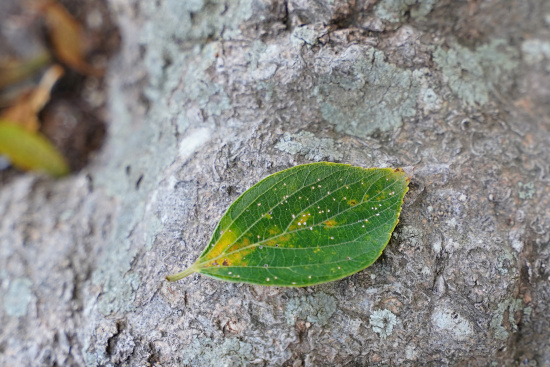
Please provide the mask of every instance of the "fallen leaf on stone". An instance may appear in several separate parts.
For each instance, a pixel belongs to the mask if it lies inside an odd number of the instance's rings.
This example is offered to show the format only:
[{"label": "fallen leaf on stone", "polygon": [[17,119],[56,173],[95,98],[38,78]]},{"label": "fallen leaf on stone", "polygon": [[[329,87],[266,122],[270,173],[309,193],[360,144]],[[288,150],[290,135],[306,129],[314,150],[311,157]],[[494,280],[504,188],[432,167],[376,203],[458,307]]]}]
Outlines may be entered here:
[{"label": "fallen leaf on stone", "polygon": [[372,264],[382,253],[397,223],[410,178],[402,169],[382,168],[367,169],[340,164],[322,162],[292,167],[267,177],[241,195],[228,209],[217,226],[208,245],[195,263],[181,273],[167,276],[168,281],[176,281],[196,272],[221,280],[267,285],[302,287],[341,279],[362,270]]},{"label": "fallen leaf on stone", "polygon": [[53,65],[46,72],[42,78],[39,85],[32,90],[19,96],[12,106],[2,111],[0,115],[0,119],[7,120],[20,125],[28,131],[33,132],[37,132],[40,126],[38,115],[39,112],[50,99],[50,95],[51,89],[64,72],[62,67],[58,65]]},{"label": "fallen leaf on stone", "polygon": [[60,4],[54,0],[34,0],[34,4],[42,13],[46,21],[50,40],[52,44],[55,55],[63,62],[80,73],[87,75],[100,76],[103,74],[103,70],[95,68],[86,62],[86,57],[90,47],[90,40],[86,35],[83,28],[73,16]]},{"label": "fallen leaf on stone", "polygon": [[0,60],[0,89],[10,86],[33,75],[37,71],[49,63],[50,59],[49,54],[45,52],[29,60]]},{"label": "fallen leaf on stone", "polygon": [[10,161],[12,165],[20,169],[25,170],[41,171],[56,177],[65,175],[69,172],[69,168],[65,159],[43,135],[37,132],[29,132],[23,127],[7,120],[0,120],[0,155],[6,156]]}]

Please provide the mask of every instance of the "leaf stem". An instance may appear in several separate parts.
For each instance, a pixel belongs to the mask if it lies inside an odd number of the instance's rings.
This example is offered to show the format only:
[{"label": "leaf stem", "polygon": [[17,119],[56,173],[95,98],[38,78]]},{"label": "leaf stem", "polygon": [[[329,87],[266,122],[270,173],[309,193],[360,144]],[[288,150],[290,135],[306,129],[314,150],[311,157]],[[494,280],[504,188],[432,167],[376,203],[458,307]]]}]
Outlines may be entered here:
[{"label": "leaf stem", "polygon": [[197,268],[195,264],[193,264],[193,265],[179,273],[166,276],[166,280],[171,281],[176,281],[184,278],[196,272]]}]

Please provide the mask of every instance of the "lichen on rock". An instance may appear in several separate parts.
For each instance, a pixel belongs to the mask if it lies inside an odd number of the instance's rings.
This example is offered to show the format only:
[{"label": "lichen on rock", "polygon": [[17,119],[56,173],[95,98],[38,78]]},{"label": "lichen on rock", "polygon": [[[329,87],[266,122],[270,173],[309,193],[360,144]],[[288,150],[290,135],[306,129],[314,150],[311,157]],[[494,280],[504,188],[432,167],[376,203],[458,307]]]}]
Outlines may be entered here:
[{"label": "lichen on rock", "polygon": [[315,294],[293,298],[286,303],[284,311],[288,324],[293,324],[298,320],[303,320],[323,326],[327,324],[331,316],[336,312],[337,306],[337,301],[335,297],[323,292],[320,292]]},{"label": "lichen on rock", "polygon": [[402,125],[404,118],[414,116],[416,112],[417,97],[420,91],[419,81],[415,78],[410,70],[405,70],[385,61],[385,56],[383,52],[372,47],[354,45],[349,47],[341,54],[330,57],[326,54],[316,59],[317,81],[312,93],[319,103],[323,118],[329,123],[335,125],[336,130],[359,137],[366,137],[378,131],[383,133],[394,130]]},{"label": "lichen on rock", "polygon": [[467,105],[483,105],[489,102],[489,97],[497,88],[500,94],[510,83],[510,75],[518,65],[518,51],[502,40],[496,39],[475,49],[471,50],[458,44],[454,44],[448,49],[439,46],[434,53],[434,60],[440,67],[444,77],[452,91]]},{"label": "lichen on rock", "polygon": [[385,339],[390,336],[391,336],[394,328],[397,323],[397,318],[395,314],[385,308],[384,310],[377,310],[373,312],[370,318],[369,323],[375,333],[376,332],[380,337],[380,338]]},{"label": "lichen on rock", "polygon": [[306,159],[318,162],[324,159],[331,161],[339,161],[343,156],[339,150],[333,139],[327,138],[317,138],[312,132],[303,131],[296,134],[293,134],[286,132],[275,146],[275,148],[290,154],[295,154],[299,153],[305,155]]}]

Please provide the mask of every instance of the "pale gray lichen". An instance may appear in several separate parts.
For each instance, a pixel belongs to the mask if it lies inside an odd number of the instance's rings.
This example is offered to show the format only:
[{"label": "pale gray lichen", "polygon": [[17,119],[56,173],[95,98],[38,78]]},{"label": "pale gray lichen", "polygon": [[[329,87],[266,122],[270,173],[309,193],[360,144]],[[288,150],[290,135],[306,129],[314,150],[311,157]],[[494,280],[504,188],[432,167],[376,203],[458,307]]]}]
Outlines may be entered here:
[{"label": "pale gray lichen", "polygon": [[370,318],[369,323],[372,327],[375,332],[379,334],[382,339],[385,339],[392,334],[394,326],[397,324],[397,318],[395,314],[385,308],[384,310],[377,310],[373,312]]},{"label": "pale gray lichen", "polygon": [[408,243],[406,244],[412,248],[421,247],[425,246],[424,245],[423,238],[424,234],[421,228],[419,228],[412,226],[403,226],[398,230],[393,233],[393,237],[399,240]]},{"label": "pale gray lichen", "polygon": [[285,304],[285,316],[289,325],[293,324],[298,320],[305,320],[312,323],[316,323],[321,326],[325,325],[337,309],[337,299],[333,296],[322,292],[311,295],[299,297],[291,299]]},{"label": "pale gray lichen", "polygon": [[419,68],[421,69],[414,70],[412,76],[417,80],[420,85],[419,100],[420,106],[426,114],[440,110],[443,106],[443,103],[442,99],[433,87],[435,83],[433,73],[432,71],[426,68]]},{"label": "pale gray lichen", "polygon": [[498,255],[497,260],[497,264],[496,262],[497,270],[503,275],[511,273],[509,272],[514,272],[515,270],[512,265],[513,264],[515,263],[515,258],[514,256],[507,247],[503,247]]},{"label": "pale gray lichen", "polygon": [[[192,119],[183,107],[187,104],[186,97],[190,99],[200,108],[212,115],[218,115],[230,106],[229,99],[222,86],[211,79],[206,72],[217,60],[216,56],[219,46],[218,42],[208,42],[203,45],[191,48],[186,52],[182,52],[180,45],[176,42],[158,42],[159,39],[175,39],[181,42],[225,38],[231,38],[241,33],[238,26],[242,20],[250,18],[251,0],[234,1],[229,4],[223,1],[213,1],[206,5],[201,1],[185,2],[171,0],[158,4],[154,2],[145,2],[146,12],[154,15],[151,21],[147,23],[140,35],[141,43],[147,45],[144,61],[148,74],[148,84],[143,93],[154,105],[161,104],[159,111],[163,112],[165,120],[175,119],[181,134],[188,124],[186,120]],[[175,92],[171,98],[180,102],[172,106],[165,96]],[[208,6],[208,11],[203,10],[204,6]],[[174,74],[182,77],[173,78]]]},{"label": "pale gray lichen", "polygon": [[456,340],[463,340],[468,338],[474,334],[473,326],[471,324],[468,320],[453,310],[443,307],[437,307],[432,314],[431,320],[436,329],[448,331]]},{"label": "pale gray lichen", "polygon": [[405,350],[405,355],[407,359],[411,360],[415,360],[417,357],[417,352],[414,346],[410,345],[408,345]]},{"label": "pale gray lichen", "polygon": [[423,18],[430,13],[433,7],[439,0],[382,0],[375,6],[375,15],[382,19],[391,22],[400,22],[404,20],[408,12],[412,18]]},{"label": "pale gray lichen", "polygon": [[493,329],[495,338],[501,340],[507,339],[509,335],[509,330],[503,325],[506,312],[508,317],[505,323],[509,325],[511,329],[510,331],[515,332],[518,330],[517,322],[515,318],[515,312],[522,310],[523,301],[520,299],[513,299],[511,300],[506,300],[498,305],[497,309],[493,315],[490,325],[491,329]]},{"label": "pale gray lichen", "polygon": [[122,324],[118,323],[113,320],[102,319],[99,323],[96,328],[91,340],[92,342],[86,345],[83,350],[83,355],[86,366],[91,367],[120,365],[122,361],[128,359],[135,349],[136,342],[132,333],[123,328]]},{"label": "pale gray lichen", "polygon": [[531,321],[531,315],[533,310],[532,307],[525,307],[523,310],[522,322],[523,322],[527,323]]},{"label": "pale gray lichen", "polygon": [[390,63],[386,63],[384,53],[371,47],[357,46],[352,46],[340,55],[328,56],[317,58],[315,67],[318,71],[317,79],[318,83],[312,90],[313,95],[318,100],[323,118],[328,122],[336,125],[336,130],[360,137],[365,137],[377,132],[386,132],[391,131],[401,126],[404,118],[415,116],[417,98],[420,90],[419,81],[413,76],[411,71],[401,69]]},{"label": "pale gray lichen", "polygon": [[[135,293],[138,288],[140,281],[140,279],[138,275],[134,273],[128,273],[118,280],[113,279],[113,274],[121,270],[115,267],[115,268],[109,273],[109,278],[105,281],[98,281],[98,277],[94,277],[94,281],[99,284],[103,283],[103,289],[101,294],[98,299],[98,310],[104,315],[108,315],[120,312],[125,312],[134,311],[135,309],[133,302],[135,298]],[[122,260],[126,260],[123,254]],[[98,272],[93,275],[97,276]]]},{"label": "pale gray lichen", "polygon": [[25,316],[27,313],[29,304],[32,299],[32,290],[31,292],[32,283],[30,279],[26,278],[19,278],[12,281],[9,286],[8,290],[4,296],[3,305],[7,315],[17,317]]},{"label": "pale gray lichen", "polygon": [[326,35],[328,31],[325,27],[320,27],[315,24],[308,24],[296,28],[291,35],[291,42],[294,47],[299,47],[305,44],[309,46],[313,46],[317,44],[319,39],[325,35]]},{"label": "pale gray lichen", "polygon": [[335,147],[334,140],[329,138],[318,138],[311,132],[304,131],[296,134],[286,133],[284,135],[275,146],[275,148],[290,154],[295,154],[299,153],[305,155],[305,158],[309,160],[318,161],[325,159],[332,161],[337,160],[341,160],[343,156]]},{"label": "pale gray lichen", "polygon": [[531,199],[535,196],[536,190],[533,182],[529,182],[525,183],[521,182],[518,182],[518,194],[519,198],[523,200]]},{"label": "pale gray lichen", "polygon": [[235,0],[231,1],[217,0],[188,0],[184,1],[178,0],[168,0],[161,2],[143,2],[144,14],[154,14],[157,19],[162,19],[162,25],[156,29],[161,32],[158,36],[166,39],[173,38],[180,41],[203,40],[210,38],[218,38],[231,39],[241,34],[239,27],[243,22],[251,18],[258,2],[253,0]]},{"label": "pale gray lichen", "polygon": [[524,246],[524,242],[523,238],[525,231],[524,227],[520,227],[515,229],[510,230],[508,235],[509,241],[512,247],[517,253],[521,252]]},{"label": "pale gray lichen", "polygon": [[245,366],[255,359],[252,345],[235,338],[228,338],[223,340],[214,340],[204,337],[196,337],[182,352],[182,362],[184,365],[197,366],[217,366],[230,367]]},{"label": "pale gray lichen", "polygon": [[270,93],[265,93],[266,89],[272,90],[274,87],[274,76],[280,66],[281,58],[281,53],[284,53],[278,44],[268,44],[258,40],[253,42],[252,43],[250,49],[245,53],[244,58],[248,65],[248,70],[244,76],[243,74],[243,82],[248,83],[258,90],[263,90],[264,97],[267,101],[271,98]]},{"label": "pale gray lichen", "polygon": [[517,58],[518,54],[516,49],[507,45],[503,40],[493,40],[489,44],[479,47],[473,51],[465,47],[455,44],[447,50],[439,46],[434,53],[434,60],[442,71],[444,77],[452,91],[465,103],[471,105],[483,105],[489,101],[489,93],[498,87],[502,87],[503,80],[518,66]]},{"label": "pale gray lichen", "polygon": [[546,70],[550,72],[550,42],[545,40],[537,39],[530,39],[522,42],[521,48],[524,60],[529,64],[534,64],[541,63],[546,60],[545,68],[546,66]]},{"label": "pale gray lichen", "polygon": [[421,95],[422,101],[424,104],[424,109],[426,112],[435,111],[439,110],[441,108],[442,102],[438,95],[436,93],[432,88],[425,88],[427,89],[422,89]]},{"label": "pale gray lichen", "polygon": [[257,41],[252,42],[249,52],[247,52],[245,56],[245,60],[249,62],[251,70],[258,70],[260,60],[267,50],[267,45],[263,42],[259,40],[255,40]]},{"label": "pale gray lichen", "polygon": [[[211,77],[207,75],[207,71],[216,61],[216,53],[219,46],[215,43],[208,43],[199,49],[195,49],[183,57],[178,57],[179,62],[175,65],[171,66],[175,70],[181,70],[183,74],[182,80],[175,78],[175,80],[170,82],[165,82],[174,84],[181,83],[185,86],[184,92],[189,100],[184,102],[191,102],[199,107],[205,113],[210,116],[219,116],[222,112],[231,108],[230,99],[221,84],[213,81]],[[175,109],[174,113],[181,113],[181,106],[174,106]],[[191,117],[181,114],[189,119]],[[181,98],[185,98],[183,94]]]},{"label": "pale gray lichen", "polygon": [[[214,1],[207,4],[215,12],[227,11],[222,24],[213,24],[204,18],[217,19],[216,15],[202,10],[193,19],[193,27],[186,28],[188,24],[182,21],[187,15],[206,6],[203,1],[182,2],[172,1],[158,3],[147,2],[144,6],[150,8],[152,17],[141,33],[141,41],[147,46],[143,64],[149,76],[149,83],[144,92],[152,105],[146,117],[148,123],[139,125],[139,131],[134,124],[134,117],[126,108],[127,101],[123,95],[112,96],[112,107],[117,117],[117,128],[111,131],[111,137],[125,142],[124,147],[112,148],[112,157],[104,168],[94,178],[98,187],[104,188],[106,192],[120,202],[112,234],[92,276],[93,283],[101,287],[97,310],[104,315],[132,311],[134,307],[135,294],[140,282],[139,274],[131,272],[131,263],[140,248],[130,243],[129,234],[142,232],[147,248],[151,248],[162,223],[152,223],[144,228],[140,227],[147,209],[144,205],[148,200],[147,195],[155,190],[163,177],[162,173],[178,154],[178,138],[175,133],[166,134],[166,123],[173,120],[181,135],[188,127],[212,116],[217,116],[230,107],[229,98],[223,87],[208,75],[207,71],[216,61],[217,44],[213,41],[184,53],[176,42],[158,42],[158,39],[191,40],[214,34],[225,37],[233,30],[238,31],[237,21],[246,18],[252,7],[249,0],[234,1],[227,7],[226,2]],[[194,138],[208,140],[208,130],[201,130]],[[148,172],[140,182],[140,190],[135,189],[137,178],[142,172]],[[182,160],[190,153],[185,146],[179,145]],[[132,167],[129,176],[121,167]],[[234,12],[239,12],[239,16],[231,17]],[[168,12],[171,17],[164,17]]]}]

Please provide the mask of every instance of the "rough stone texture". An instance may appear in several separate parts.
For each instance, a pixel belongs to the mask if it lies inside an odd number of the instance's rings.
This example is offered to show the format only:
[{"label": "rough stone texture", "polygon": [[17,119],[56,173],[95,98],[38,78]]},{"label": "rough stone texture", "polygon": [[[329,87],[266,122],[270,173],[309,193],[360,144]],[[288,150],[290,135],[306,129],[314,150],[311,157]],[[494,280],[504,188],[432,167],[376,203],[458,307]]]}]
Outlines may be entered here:
[{"label": "rough stone texture", "polygon": [[[110,4],[120,26],[124,46],[110,68],[110,135],[101,153],[86,170],[58,182],[23,174],[0,188],[0,365],[224,366],[497,365],[545,366],[550,364],[550,185],[550,78],[549,69],[550,3],[538,0],[485,2],[357,0],[338,1],[226,0],[110,0]],[[293,165],[320,159],[333,160],[360,166],[415,166],[415,173],[399,225],[382,258],[370,268],[341,281],[303,289],[286,289],[226,283],[195,275],[171,285],[163,277],[190,265],[202,250],[219,218],[231,202],[260,178]]]}]

